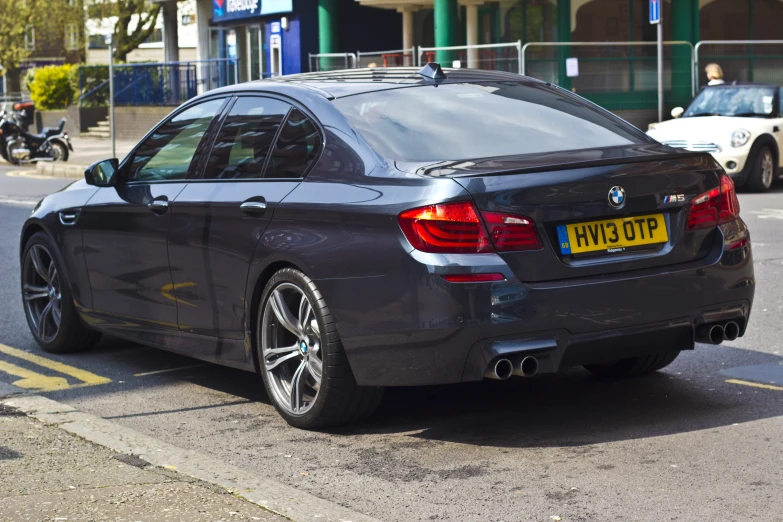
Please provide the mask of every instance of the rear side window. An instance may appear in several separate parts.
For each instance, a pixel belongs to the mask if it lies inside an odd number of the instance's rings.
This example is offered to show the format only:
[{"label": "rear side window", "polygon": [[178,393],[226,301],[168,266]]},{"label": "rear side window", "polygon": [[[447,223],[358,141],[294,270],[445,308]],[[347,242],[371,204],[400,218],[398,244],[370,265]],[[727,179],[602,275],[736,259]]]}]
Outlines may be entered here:
[{"label": "rear side window", "polygon": [[293,108],[281,130],[271,157],[265,177],[272,178],[302,178],[320,150],[321,137],[314,123],[309,119],[298,108]]},{"label": "rear side window", "polygon": [[474,159],[617,146],[650,141],[639,130],[605,113],[594,106],[551,86],[510,81],[419,86],[371,92],[337,99],[334,103],[354,127],[377,152],[391,160],[419,162]]},{"label": "rear side window", "polygon": [[223,124],[212,150],[204,175],[205,179],[253,179],[262,177],[264,164],[279,128],[291,106],[284,102],[275,99],[259,97],[242,97],[237,100]]}]

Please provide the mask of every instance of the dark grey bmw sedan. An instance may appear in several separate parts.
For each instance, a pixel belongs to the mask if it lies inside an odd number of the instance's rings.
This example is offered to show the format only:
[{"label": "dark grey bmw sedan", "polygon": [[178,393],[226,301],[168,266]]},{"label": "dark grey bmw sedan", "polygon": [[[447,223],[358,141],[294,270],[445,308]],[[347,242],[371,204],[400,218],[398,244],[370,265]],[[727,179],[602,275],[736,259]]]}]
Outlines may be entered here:
[{"label": "dark grey bmw sedan", "polygon": [[316,428],[364,419],[378,406],[384,386],[413,386],[532,376],[578,365],[599,376],[624,377],[660,370],[698,342],[716,344],[745,334],[755,290],[749,231],[741,219],[733,182],[709,155],[664,147],[612,114],[555,85],[511,74],[471,70],[445,70],[431,63],[423,69],[371,69],[306,74],[221,88],[188,101],[152,130],[123,161],[109,160],[90,166],[83,179],[39,202],[21,233],[22,297],[31,333],[44,350],[57,353],[88,349],[105,333],[260,374],[270,398],[284,419],[296,427]]}]

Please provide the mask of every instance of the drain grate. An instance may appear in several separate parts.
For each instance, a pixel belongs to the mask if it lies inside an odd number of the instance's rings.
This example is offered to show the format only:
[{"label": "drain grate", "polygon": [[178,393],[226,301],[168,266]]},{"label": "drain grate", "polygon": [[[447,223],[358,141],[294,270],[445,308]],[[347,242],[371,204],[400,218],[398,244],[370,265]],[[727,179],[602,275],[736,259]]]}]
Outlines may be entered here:
[{"label": "drain grate", "polygon": [[151,465],[150,463],[142,459],[135,455],[119,454],[121,455],[114,455],[112,458],[129,465],[134,466],[140,468],[144,468]]}]

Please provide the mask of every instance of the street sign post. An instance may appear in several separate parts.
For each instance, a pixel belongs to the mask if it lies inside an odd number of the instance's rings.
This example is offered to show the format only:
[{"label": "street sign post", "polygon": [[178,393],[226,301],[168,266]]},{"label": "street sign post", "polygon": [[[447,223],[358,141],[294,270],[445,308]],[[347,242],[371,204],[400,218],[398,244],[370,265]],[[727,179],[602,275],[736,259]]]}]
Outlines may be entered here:
[{"label": "street sign post", "polygon": [[663,27],[662,20],[663,0],[649,0],[649,23],[657,26],[657,72],[658,94],[658,121],[661,122],[663,118]]}]

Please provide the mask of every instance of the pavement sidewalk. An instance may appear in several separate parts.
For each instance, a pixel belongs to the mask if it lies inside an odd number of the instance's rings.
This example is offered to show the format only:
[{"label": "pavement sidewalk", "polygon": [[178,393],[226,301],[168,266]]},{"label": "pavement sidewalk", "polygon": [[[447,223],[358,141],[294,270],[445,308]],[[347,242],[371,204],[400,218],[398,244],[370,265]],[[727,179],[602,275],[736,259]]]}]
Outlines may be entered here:
[{"label": "pavement sidewalk", "polygon": [[[67,162],[37,162],[36,167],[38,174],[56,177],[79,178],[83,177],[86,167],[97,161],[111,158],[111,141],[107,139],[83,138],[72,137],[71,142],[74,149],[70,154]],[[129,140],[117,140],[115,143],[116,155],[121,161],[137,142]]]},{"label": "pavement sidewalk", "polygon": [[249,521],[282,522],[286,519],[231,494],[222,488],[152,465],[136,457],[117,453],[91,443],[58,427],[45,424],[1,403],[0,405],[0,521],[54,520],[179,521]]}]

